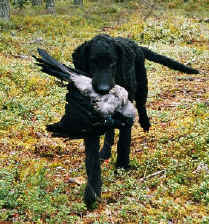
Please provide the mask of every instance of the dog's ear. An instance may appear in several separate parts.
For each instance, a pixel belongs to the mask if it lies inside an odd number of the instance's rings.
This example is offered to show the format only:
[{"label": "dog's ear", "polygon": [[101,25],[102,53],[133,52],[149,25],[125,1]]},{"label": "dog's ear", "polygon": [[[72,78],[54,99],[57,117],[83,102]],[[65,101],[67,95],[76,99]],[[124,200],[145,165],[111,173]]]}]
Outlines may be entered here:
[{"label": "dog's ear", "polygon": [[75,49],[72,55],[73,61],[73,63],[76,69],[83,71],[88,73],[88,57],[90,45],[90,43],[91,42],[87,41],[85,42]]},{"label": "dog's ear", "polygon": [[119,39],[115,39],[115,45],[118,55],[117,71],[116,78],[116,83],[117,83],[122,86],[128,91],[129,95],[129,99],[134,99],[135,97],[136,83],[135,70],[135,66],[136,54],[128,44],[129,43],[125,43]]}]

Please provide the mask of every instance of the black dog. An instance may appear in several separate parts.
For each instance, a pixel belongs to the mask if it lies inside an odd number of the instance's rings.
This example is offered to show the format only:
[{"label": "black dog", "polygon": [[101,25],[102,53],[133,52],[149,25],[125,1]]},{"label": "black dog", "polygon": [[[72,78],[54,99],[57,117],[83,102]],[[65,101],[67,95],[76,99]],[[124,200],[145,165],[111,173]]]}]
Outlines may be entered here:
[{"label": "black dog", "polygon": [[[96,36],[92,40],[85,42],[76,49],[73,54],[73,61],[75,68],[92,75],[92,83],[95,90],[96,91],[101,94],[106,94],[112,89],[115,84],[122,86],[128,91],[130,101],[136,101],[136,106],[138,111],[140,124],[145,131],[149,131],[150,124],[146,109],[146,102],[148,90],[147,77],[144,63],[145,59],[165,65],[172,69],[178,70],[185,73],[192,74],[196,74],[200,72],[171,59],[153,52],[147,48],[138,46],[135,42],[125,38],[113,38],[105,34]],[[101,179],[100,160],[108,159],[111,154],[111,147],[114,141],[114,130],[109,130],[105,135],[104,145],[100,153],[99,150],[99,136],[90,136],[83,141],[85,141],[86,159],[86,165],[88,180],[84,198],[88,206],[90,204],[100,197],[101,193],[101,187],[102,183]],[[131,129],[132,125],[130,125],[120,129],[119,140],[117,146],[117,159],[116,166],[121,167],[125,169],[129,167],[129,159],[131,136]]]}]

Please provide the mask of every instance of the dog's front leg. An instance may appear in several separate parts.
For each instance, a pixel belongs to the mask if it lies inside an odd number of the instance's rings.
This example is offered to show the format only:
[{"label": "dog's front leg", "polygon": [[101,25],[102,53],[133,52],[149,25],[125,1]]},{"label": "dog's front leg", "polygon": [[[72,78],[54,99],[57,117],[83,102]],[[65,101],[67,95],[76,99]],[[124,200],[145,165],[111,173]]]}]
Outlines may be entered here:
[{"label": "dog's front leg", "polygon": [[130,167],[129,164],[130,145],[131,141],[131,132],[132,124],[131,124],[119,129],[120,130],[119,139],[117,147],[117,158],[116,167],[121,168],[128,169]]},{"label": "dog's front leg", "polygon": [[102,150],[100,152],[100,160],[103,161],[109,159],[111,156],[111,148],[114,143],[114,138],[115,134],[114,129],[109,129],[111,130],[108,130],[105,134],[104,144]]},{"label": "dog's front leg", "polygon": [[91,206],[96,200],[100,200],[101,192],[102,181],[101,180],[101,172],[99,154],[99,143],[100,137],[98,136],[92,136],[90,137],[89,137],[84,140],[85,145],[86,161],[85,159],[86,165],[86,170],[88,178],[84,196],[84,200],[87,206],[87,207],[91,207]]}]

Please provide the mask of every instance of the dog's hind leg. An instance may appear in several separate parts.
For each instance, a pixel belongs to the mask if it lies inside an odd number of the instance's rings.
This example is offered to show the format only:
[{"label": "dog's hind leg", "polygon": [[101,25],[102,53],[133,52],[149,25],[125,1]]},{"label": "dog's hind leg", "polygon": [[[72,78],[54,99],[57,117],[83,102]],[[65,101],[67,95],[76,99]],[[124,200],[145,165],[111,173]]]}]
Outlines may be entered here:
[{"label": "dog's hind leg", "polygon": [[117,159],[116,166],[117,168],[121,168],[128,169],[130,167],[129,162],[130,147],[131,139],[131,132],[132,124],[128,125],[130,126],[126,126],[120,129],[119,139],[117,147]]},{"label": "dog's hind leg", "polygon": [[146,105],[147,98],[148,92],[148,82],[146,73],[146,69],[143,61],[138,60],[136,66],[136,72],[137,88],[135,98],[136,103],[136,107],[138,111],[139,117],[139,122],[144,131],[149,131],[150,125],[151,127],[150,122],[147,114]]},{"label": "dog's hind leg", "polygon": [[[141,103],[140,100],[137,99],[136,101],[136,106],[138,110],[139,116],[139,122],[144,131],[149,131],[150,126],[151,126],[148,115],[147,114],[146,105]],[[142,97],[140,95],[142,94],[138,93],[137,96],[137,98],[138,98]]]},{"label": "dog's hind leg", "polygon": [[115,132],[114,134],[114,129],[109,129],[111,130],[108,130],[105,134],[104,144],[102,150],[100,152],[100,159],[101,161],[109,159],[111,156],[111,148],[114,143],[114,138]]},{"label": "dog's hind leg", "polygon": [[89,137],[84,140],[85,145],[86,161],[85,159],[86,166],[86,170],[88,178],[86,187],[84,195],[84,200],[87,206],[87,207],[91,208],[92,204],[97,200],[99,200],[100,201],[102,181],[101,180],[101,170],[99,156],[99,146],[100,138],[97,136],[93,136]]}]

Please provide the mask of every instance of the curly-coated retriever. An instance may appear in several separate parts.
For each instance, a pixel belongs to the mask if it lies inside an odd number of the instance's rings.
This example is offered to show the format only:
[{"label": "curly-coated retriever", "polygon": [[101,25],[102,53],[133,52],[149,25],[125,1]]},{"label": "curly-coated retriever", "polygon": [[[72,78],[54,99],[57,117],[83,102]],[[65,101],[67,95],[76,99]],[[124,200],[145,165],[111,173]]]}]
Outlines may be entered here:
[{"label": "curly-coated retriever", "polygon": [[[101,34],[88,41],[85,42],[76,49],[73,54],[73,61],[75,68],[85,72],[91,75],[93,87],[99,94],[106,94],[117,84],[125,88],[128,92],[129,101],[135,101],[139,116],[139,122],[144,131],[148,131],[150,127],[150,124],[146,109],[146,103],[148,90],[148,86],[145,65],[145,59],[164,65],[172,69],[191,74],[196,74],[200,72],[184,65],[165,56],[163,56],[152,51],[145,47],[138,46],[135,42],[128,39],[119,37],[115,38],[109,36],[105,34]],[[104,145],[100,153],[99,150],[99,136],[90,136],[84,140],[85,144],[86,158],[86,166],[88,178],[88,181],[85,192],[84,199],[87,205],[89,205],[97,199],[100,198],[102,184],[101,177],[100,160],[108,159],[111,154],[111,147],[114,141],[114,129],[106,131]],[[119,138],[117,146],[117,159],[116,166],[121,167],[125,169],[129,167],[129,159],[131,136],[131,131],[132,125],[120,128]]]}]

